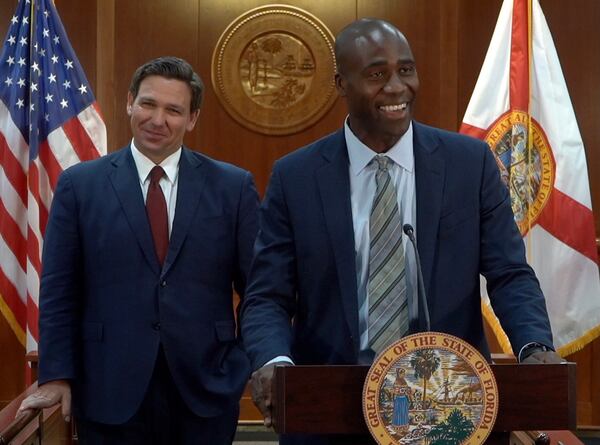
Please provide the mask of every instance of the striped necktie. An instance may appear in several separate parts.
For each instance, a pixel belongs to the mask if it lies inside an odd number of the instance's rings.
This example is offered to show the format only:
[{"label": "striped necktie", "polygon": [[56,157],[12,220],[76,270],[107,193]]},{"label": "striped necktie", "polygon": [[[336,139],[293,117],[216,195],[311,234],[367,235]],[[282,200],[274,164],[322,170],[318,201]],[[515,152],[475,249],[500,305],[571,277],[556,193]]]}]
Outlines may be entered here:
[{"label": "striped necktie", "polygon": [[377,165],[378,169],[376,173],[376,191],[370,217],[370,237],[368,293],[369,305],[368,328],[369,346],[377,355],[393,342],[401,338],[408,330],[408,312],[406,290],[404,250],[402,244],[402,223],[398,207],[397,194],[387,167],[393,162],[385,155],[376,155],[373,160]]}]

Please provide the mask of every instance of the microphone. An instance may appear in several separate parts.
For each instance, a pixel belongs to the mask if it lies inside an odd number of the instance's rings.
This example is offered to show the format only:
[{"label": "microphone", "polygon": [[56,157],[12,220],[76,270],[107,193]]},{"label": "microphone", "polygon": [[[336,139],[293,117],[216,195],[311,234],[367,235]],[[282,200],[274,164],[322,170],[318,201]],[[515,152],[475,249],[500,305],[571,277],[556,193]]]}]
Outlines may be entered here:
[{"label": "microphone", "polygon": [[430,323],[430,319],[427,301],[425,291],[424,283],[420,261],[420,257],[417,248],[416,240],[414,236],[414,230],[411,224],[403,224],[403,231],[408,237],[413,247],[415,254],[417,273],[418,289],[417,293],[419,298],[420,304],[423,308],[423,310],[425,321],[425,331],[431,331]]}]

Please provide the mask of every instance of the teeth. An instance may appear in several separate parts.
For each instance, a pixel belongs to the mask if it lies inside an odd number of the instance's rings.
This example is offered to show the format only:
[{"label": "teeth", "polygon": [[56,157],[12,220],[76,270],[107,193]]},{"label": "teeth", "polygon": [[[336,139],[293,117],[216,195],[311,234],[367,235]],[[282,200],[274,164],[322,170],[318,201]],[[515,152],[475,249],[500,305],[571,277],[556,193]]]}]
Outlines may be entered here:
[{"label": "teeth", "polygon": [[403,104],[395,105],[388,105],[380,106],[380,109],[384,111],[397,111],[404,110],[407,108],[407,104],[405,103],[401,103]]}]

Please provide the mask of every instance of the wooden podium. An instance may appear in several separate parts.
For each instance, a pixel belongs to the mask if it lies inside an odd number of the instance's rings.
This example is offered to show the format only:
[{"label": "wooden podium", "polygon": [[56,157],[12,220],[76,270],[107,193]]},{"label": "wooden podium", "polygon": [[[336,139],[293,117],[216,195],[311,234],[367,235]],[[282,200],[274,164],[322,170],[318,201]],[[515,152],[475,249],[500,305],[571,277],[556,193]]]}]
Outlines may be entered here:
[{"label": "wooden podium", "polygon": [[[339,434],[364,435],[364,444],[375,444],[370,436],[362,414],[362,388],[369,366],[277,366],[274,379],[275,401],[274,415],[275,429],[278,433]],[[486,443],[493,444],[508,444],[510,431],[543,430],[574,430],[576,426],[576,366],[573,362],[555,365],[513,364],[491,364],[497,382],[499,394],[499,410],[493,430]]]}]

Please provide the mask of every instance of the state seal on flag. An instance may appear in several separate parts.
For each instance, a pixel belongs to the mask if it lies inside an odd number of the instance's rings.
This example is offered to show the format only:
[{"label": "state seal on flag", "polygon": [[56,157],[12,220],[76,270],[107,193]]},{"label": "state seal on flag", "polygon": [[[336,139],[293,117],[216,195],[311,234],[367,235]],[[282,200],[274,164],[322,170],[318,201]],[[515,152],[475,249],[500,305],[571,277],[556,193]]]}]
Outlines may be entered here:
[{"label": "state seal on flag", "polygon": [[503,180],[510,190],[511,204],[519,230],[523,236],[535,225],[538,217],[548,201],[555,179],[555,162],[551,148],[543,129],[533,118],[529,119],[528,114],[521,111],[513,110],[504,114],[491,125],[485,139],[495,156]]},{"label": "state seal on flag", "polygon": [[498,391],[495,378],[487,361],[474,347],[457,337],[439,332],[426,332],[405,337],[391,345],[376,358],[367,375],[363,389],[363,414],[371,435],[379,445],[410,444],[424,445],[443,440],[451,440],[442,443],[483,444],[492,429],[498,412]]}]

